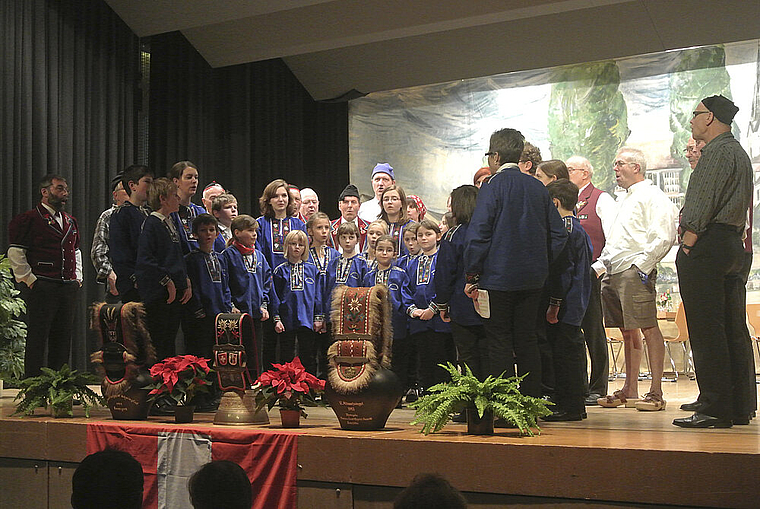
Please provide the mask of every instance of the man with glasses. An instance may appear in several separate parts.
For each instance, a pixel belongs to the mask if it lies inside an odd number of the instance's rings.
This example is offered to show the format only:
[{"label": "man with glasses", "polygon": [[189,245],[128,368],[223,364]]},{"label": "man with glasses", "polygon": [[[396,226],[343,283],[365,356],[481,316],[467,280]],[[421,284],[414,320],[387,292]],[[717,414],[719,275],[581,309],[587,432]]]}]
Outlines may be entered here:
[{"label": "man with glasses", "polygon": [[745,262],[743,236],[753,191],[753,171],[748,155],[731,133],[731,123],[738,109],[729,99],[719,95],[703,99],[695,109],[691,122],[692,138],[705,142],[701,155],[691,176],[682,211],[679,229],[681,244],[676,260],[681,295],[685,309],[700,395],[695,413],[690,417],[675,419],[672,424],[686,428],[723,428],[738,424],[748,424],[756,409],[753,354],[745,320],[745,293],[743,270]]},{"label": "man with glasses", "polygon": [[475,300],[478,309],[479,289],[487,290],[490,307],[490,318],[484,319],[488,357],[484,368],[485,374],[497,376],[505,371],[508,377],[514,375],[514,359],[516,355],[520,374],[527,374],[521,385],[521,393],[536,397],[541,397],[541,362],[536,331],[536,318],[543,288],[549,271],[549,264],[559,255],[569,236],[563,222],[543,184],[535,178],[520,171],[518,163],[524,148],[524,138],[518,130],[502,129],[492,134],[487,154],[489,165],[495,172],[487,184],[481,187],[465,240],[464,262],[466,277],[465,293]]},{"label": "man with glasses", "polygon": [[[575,210],[580,223],[591,239],[593,248],[592,263],[598,259],[605,245],[605,221],[609,219],[609,215],[614,213],[615,201],[609,194],[597,188],[591,183],[593,168],[589,160],[582,156],[574,155],[566,161],[570,181],[574,183],[579,189],[578,201]],[[607,394],[608,388],[609,364],[606,333],[604,328],[601,299],[601,280],[594,270],[590,270],[591,294],[584,318],[581,326],[591,362],[591,371],[590,380],[586,380],[586,405],[597,405],[598,399]]]},{"label": "man with glasses", "polygon": [[[618,327],[623,335],[626,377],[622,389],[597,401],[603,407],[616,407],[622,405],[644,411],[656,411],[665,409],[666,403],[663,398],[661,383],[665,348],[662,334],[658,326],[655,298],[656,267],[675,242],[677,209],[661,189],[645,178],[646,161],[642,152],[636,148],[624,147],[617,152],[614,165],[617,184],[628,192],[618,200],[616,212],[609,223],[605,246],[592,268],[599,275],[605,274],[602,280],[601,289],[605,323],[607,327]],[[643,350],[642,333],[647,347],[652,379],[650,390],[639,401],[638,384],[639,368]]]},{"label": "man with glasses", "polygon": [[[82,256],[79,248],[80,238],[76,219],[63,210],[69,196],[68,186],[64,176],[48,174],[40,182],[41,201],[35,208],[13,218],[9,226],[9,245],[8,256],[16,281],[25,283],[29,289],[24,296],[27,306],[27,332],[25,358],[25,377],[39,376],[43,365],[57,370],[69,362],[77,297],[82,283]],[[46,364],[44,358],[46,347],[48,353]]]}]

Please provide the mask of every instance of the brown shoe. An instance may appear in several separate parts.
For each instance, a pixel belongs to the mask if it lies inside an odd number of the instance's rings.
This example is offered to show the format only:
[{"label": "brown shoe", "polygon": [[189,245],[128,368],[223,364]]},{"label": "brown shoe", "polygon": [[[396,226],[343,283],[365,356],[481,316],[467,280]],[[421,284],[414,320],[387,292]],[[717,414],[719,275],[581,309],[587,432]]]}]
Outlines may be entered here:
[{"label": "brown shoe", "polygon": [[642,400],[635,403],[635,409],[642,411],[655,411],[664,410],[666,406],[666,402],[661,395],[653,393],[647,393]]}]

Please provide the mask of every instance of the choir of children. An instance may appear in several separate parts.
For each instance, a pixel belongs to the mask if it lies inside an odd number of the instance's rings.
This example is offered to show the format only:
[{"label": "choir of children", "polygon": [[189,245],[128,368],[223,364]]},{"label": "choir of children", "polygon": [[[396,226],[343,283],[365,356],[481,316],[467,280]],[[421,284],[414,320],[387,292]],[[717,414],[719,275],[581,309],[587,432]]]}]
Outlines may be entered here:
[{"label": "choir of children", "polygon": [[[287,362],[297,353],[308,371],[326,376],[325,354],[330,341],[328,318],[334,287],[387,285],[392,312],[393,337],[392,367],[406,389],[419,382],[423,390],[446,379],[446,373],[436,365],[449,361],[467,363],[478,377],[485,376],[486,353],[483,348],[483,326],[471,300],[464,295],[463,242],[478,193],[476,186],[461,186],[450,193],[451,210],[444,239],[439,224],[428,217],[422,200],[393,184],[382,192],[380,217],[362,230],[351,220],[331,222],[324,212],[314,212],[305,225],[296,215],[294,195],[285,181],[278,178],[265,187],[259,201],[262,216],[238,215],[236,198],[227,192],[210,199],[211,215],[190,201],[198,186],[198,170],[188,160],[173,165],[169,178],[156,179],[146,166],[130,166],[122,178],[130,199],[112,215],[110,244],[119,290],[125,300],[141,300],[145,303],[148,325],[160,359],[171,355],[182,316],[186,352],[210,358],[214,341],[214,319],[219,312],[245,312],[254,319],[258,350],[249,342],[245,344],[250,366],[257,358],[256,373],[270,368],[272,362]],[[546,284],[552,298],[547,314],[557,376],[557,412],[549,420],[579,420],[583,412],[583,342],[578,329],[588,297],[588,238],[572,213],[578,189],[564,179],[547,187],[572,237]],[[357,249],[362,233],[366,233],[366,249]],[[146,219],[146,201],[154,211]]]}]

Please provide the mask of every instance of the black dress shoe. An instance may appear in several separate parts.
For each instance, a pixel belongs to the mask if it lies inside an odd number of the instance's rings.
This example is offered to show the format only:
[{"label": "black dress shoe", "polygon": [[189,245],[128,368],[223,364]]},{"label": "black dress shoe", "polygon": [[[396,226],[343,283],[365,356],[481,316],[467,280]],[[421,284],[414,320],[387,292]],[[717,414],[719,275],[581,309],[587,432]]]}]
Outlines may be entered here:
[{"label": "black dress shoe", "polygon": [[698,412],[699,408],[703,405],[702,404],[699,400],[689,403],[682,404],[680,407],[681,410],[694,412]]},{"label": "black dress shoe", "polygon": [[586,411],[583,411],[581,414],[582,419],[587,419],[588,416]]},{"label": "black dress shoe", "polygon": [[549,415],[541,417],[541,420],[548,422],[556,422],[577,421],[581,421],[583,418],[581,413],[573,413],[563,411],[559,412],[555,412]]},{"label": "black dress shoe", "polygon": [[696,412],[690,417],[674,419],[673,424],[680,427],[687,428],[728,428],[732,427],[732,423],[730,420],[714,417]]},{"label": "black dress shoe", "polygon": [[745,416],[734,416],[732,419],[733,424],[736,425],[749,425],[751,420],[750,414]]},{"label": "black dress shoe", "polygon": [[603,397],[603,395],[595,393],[592,393],[585,397],[585,405],[588,406],[593,406],[598,405],[598,404],[597,400]]}]

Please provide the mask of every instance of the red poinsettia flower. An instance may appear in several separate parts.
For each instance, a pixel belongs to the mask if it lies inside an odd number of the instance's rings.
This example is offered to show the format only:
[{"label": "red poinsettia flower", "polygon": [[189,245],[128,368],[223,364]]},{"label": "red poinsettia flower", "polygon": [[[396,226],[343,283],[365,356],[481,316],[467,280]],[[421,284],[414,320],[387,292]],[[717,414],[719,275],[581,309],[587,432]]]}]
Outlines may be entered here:
[{"label": "red poinsettia flower", "polygon": [[208,365],[209,360],[191,355],[181,355],[168,358],[150,367],[150,373],[154,381],[150,395],[155,395],[167,393],[180,403],[191,400],[198,388],[209,384],[205,377],[211,370]]},{"label": "red poinsettia flower", "polygon": [[262,387],[272,387],[273,393],[270,398],[280,401],[284,406],[293,407],[300,407],[303,397],[310,397],[310,391],[324,391],[325,382],[308,373],[303,366],[299,357],[295,357],[291,362],[280,364],[273,364],[273,369],[262,373],[257,380]]}]

